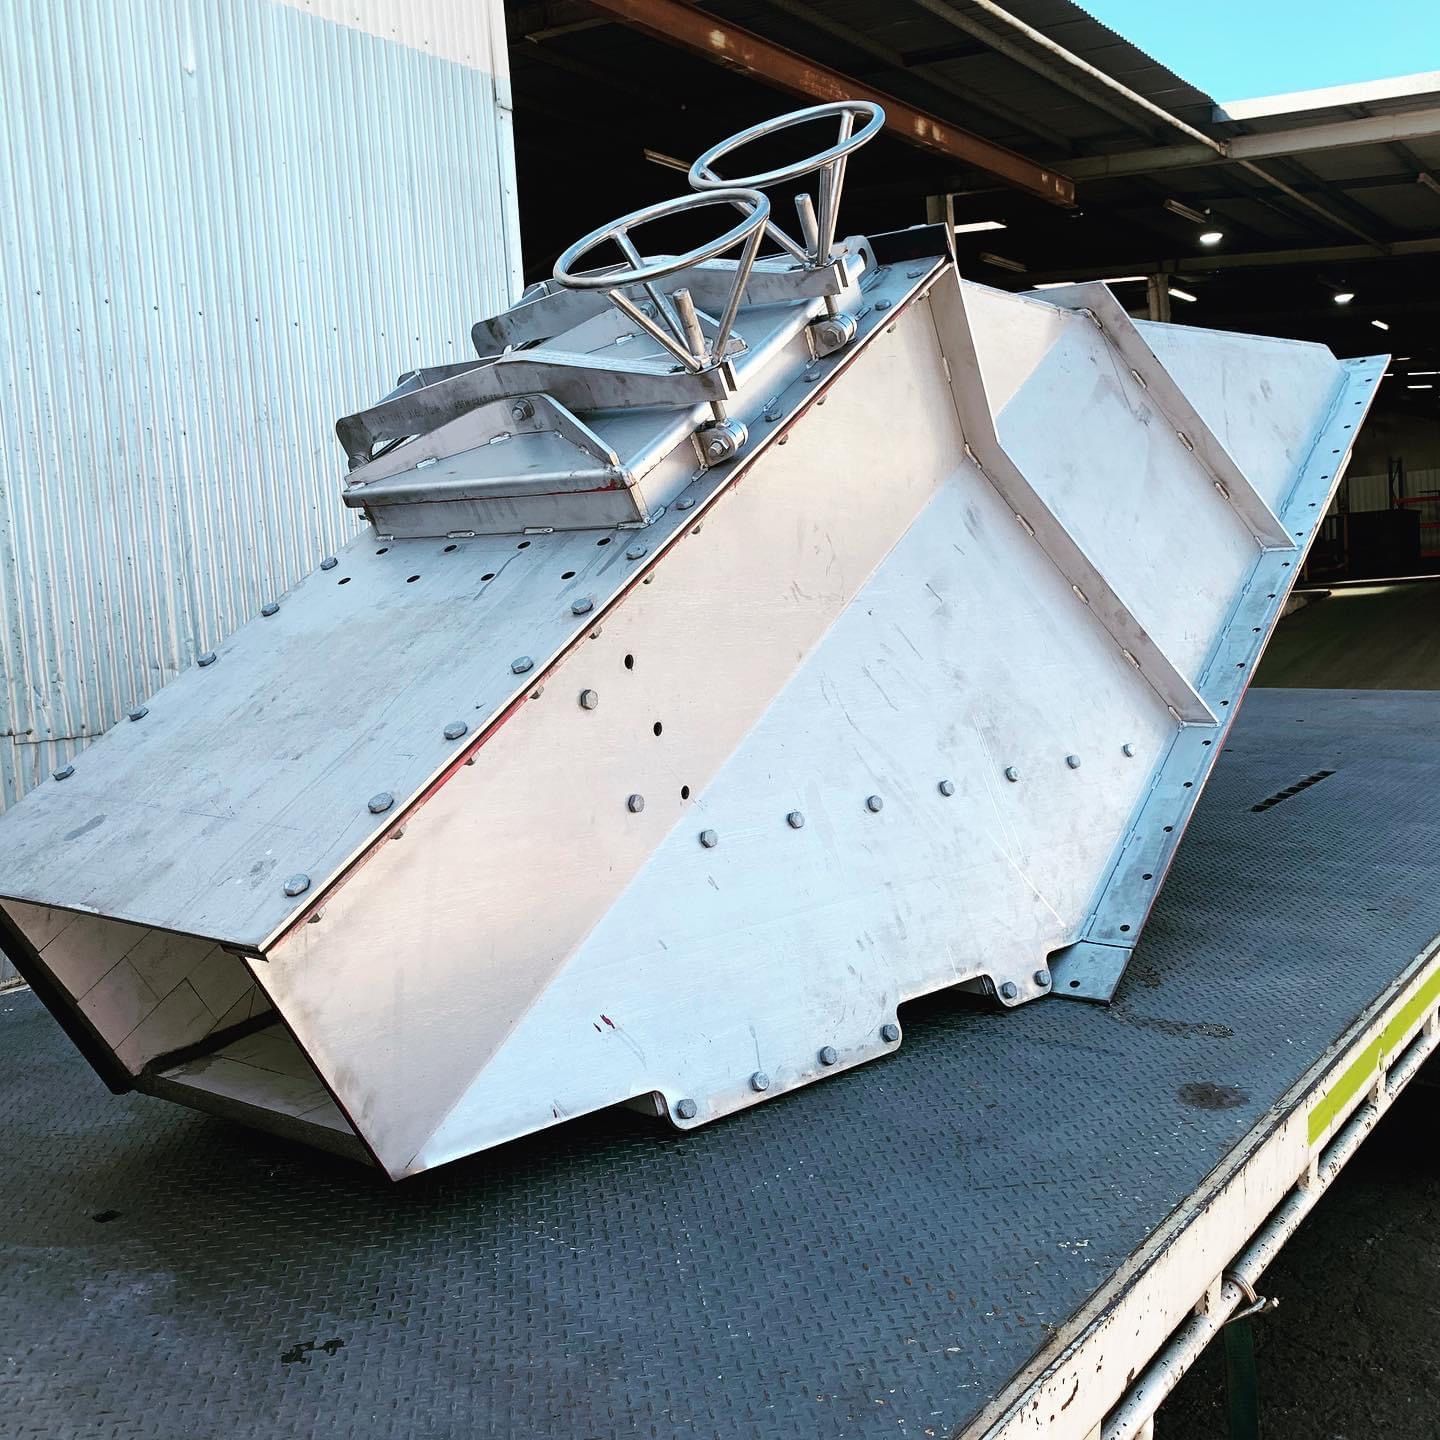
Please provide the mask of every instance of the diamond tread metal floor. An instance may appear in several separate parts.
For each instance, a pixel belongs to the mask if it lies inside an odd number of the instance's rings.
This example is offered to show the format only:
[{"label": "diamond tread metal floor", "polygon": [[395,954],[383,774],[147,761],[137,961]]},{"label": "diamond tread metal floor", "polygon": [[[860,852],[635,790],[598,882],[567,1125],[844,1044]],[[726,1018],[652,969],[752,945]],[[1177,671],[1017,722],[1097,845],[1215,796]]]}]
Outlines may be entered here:
[{"label": "diamond tread metal floor", "polygon": [[[682,1138],[625,1111],[590,1118],[395,1186],[362,1169],[140,1096],[111,1098],[28,992],[0,995],[0,1437],[277,1437],[946,1436],[961,1430],[1440,930],[1440,820],[1432,800],[1440,767],[1440,694],[1295,690],[1251,693],[1113,1008],[1044,1001],[1004,1015],[950,995],[908,1007],[898,1054]],[[1206,1108],[1215,1085],[1244,1092],[1236,1108]],[[1333,773],[1260,810],[1251,808],[1325,769]]]}]

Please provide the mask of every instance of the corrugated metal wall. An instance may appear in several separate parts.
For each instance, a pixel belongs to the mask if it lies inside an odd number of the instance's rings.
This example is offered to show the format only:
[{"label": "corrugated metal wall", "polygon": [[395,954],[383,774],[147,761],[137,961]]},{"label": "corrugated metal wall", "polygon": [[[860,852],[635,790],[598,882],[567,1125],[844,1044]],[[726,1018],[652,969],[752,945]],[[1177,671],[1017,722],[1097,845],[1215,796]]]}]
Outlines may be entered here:
[{"label": "corrugated metal wall", "polygon": [[[1382,510],[1390,508],[1388,476],[1383,474],[1351,474],[1346,476],[1343,487],[1348,499],[1347,509],[1352,512]],[[1406,493],[1410,495],[1440,491],[1440,469],[1418,469],[1406,471],[1405,484]],[[1330,508],[1332,513],[1338,510],[1339,496]]]},{"label": "corrugated metal wall", "polygon": [[354,527],[337,499],[343,457],[332,432],[334,418],[380,396],[407,367],[467,357],[469,325],[519,294],[520,266],[502,0],[6,0],[0,7],[0,687],[0,809],[295,580]]}]

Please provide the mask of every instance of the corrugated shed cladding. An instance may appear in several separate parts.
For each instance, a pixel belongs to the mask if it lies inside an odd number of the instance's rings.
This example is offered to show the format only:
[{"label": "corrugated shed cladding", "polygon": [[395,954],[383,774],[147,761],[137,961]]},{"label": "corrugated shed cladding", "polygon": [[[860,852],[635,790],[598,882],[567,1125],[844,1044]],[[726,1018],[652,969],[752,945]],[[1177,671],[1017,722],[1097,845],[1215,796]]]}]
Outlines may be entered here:
[{"label": "corrugated shed cladding", "polygon": [[247,0],[11,0],[0,8],[0,340],[6,360],[0,368],[0,808],[8,804],[289,585],[354,529],[338,495],[343,457],[332,430],[334,418],[380,396],[405,368],[467,357],[469,324],[515,297],[520,271],[502,0],[321,0],[308,4]]}]

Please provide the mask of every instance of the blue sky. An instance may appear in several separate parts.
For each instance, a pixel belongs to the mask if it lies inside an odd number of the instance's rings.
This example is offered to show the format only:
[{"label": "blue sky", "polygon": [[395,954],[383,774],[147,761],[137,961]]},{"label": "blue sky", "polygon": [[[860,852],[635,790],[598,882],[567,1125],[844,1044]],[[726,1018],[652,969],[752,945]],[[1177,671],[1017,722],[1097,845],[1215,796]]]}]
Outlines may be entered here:
[{"label": "blue sky", "polygon": [[1224,101],[1391,77],[1440,68],[1440,0],[1368,0],[1358,5],[1339,0],[1211,0],[1201,5],[1176,0],[1078,0],[1084,8],[1193,85]]}]

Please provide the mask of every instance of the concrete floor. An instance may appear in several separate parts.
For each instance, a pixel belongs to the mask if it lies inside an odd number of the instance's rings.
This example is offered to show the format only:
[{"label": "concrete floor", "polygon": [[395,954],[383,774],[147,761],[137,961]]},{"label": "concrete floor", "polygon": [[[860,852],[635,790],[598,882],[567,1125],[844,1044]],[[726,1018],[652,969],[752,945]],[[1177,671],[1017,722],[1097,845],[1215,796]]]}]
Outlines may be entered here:
[{"label": "concrete floor", "polygon": [[[1433,1440],[1440,1432],[1440,1236],[1434,1221],[1440,1206],[1440,1149],[1433,1141],[1440,1098],[1440,1065],[1432,1061],[1398,1101],[1264,1277],[1259,1290],[1282,1303],[1254,1325],[1264,1440]],[[1255,680],[1257,685],[1440,690],[1440,584],[1439,580],[1338,589],[1282,621]],[[1212,1345],[1156,1417],[1156,1440],[1214,1440],[1227,1435],[1223,1353]]]}]

